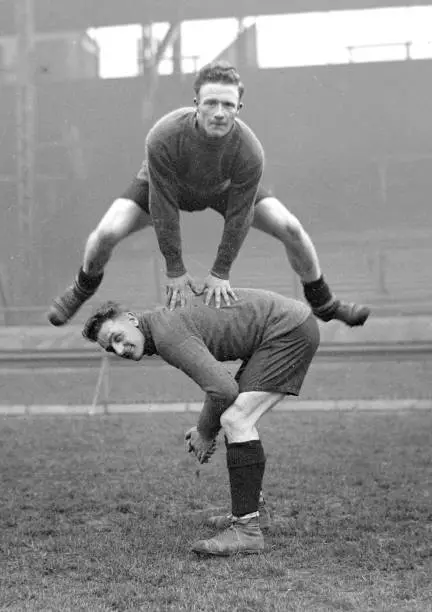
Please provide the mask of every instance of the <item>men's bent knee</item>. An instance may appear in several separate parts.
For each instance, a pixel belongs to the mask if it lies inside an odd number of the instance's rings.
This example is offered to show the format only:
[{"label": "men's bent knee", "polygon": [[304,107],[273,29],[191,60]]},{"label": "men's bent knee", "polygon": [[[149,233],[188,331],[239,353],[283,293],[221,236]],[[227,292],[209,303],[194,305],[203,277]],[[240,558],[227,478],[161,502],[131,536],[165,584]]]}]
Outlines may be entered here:
[{"label": "men's bent knee", "polygon": [[257,438],[258,436],[255,426],[253,426],[245,420],[241,412],[232,407],[228,411],[223,414],[220,419],[220,423],[224,431],[229,443],[246,441],[252,439]]},{"label": "men's bent knee", "polygon": [[89,240],[90,241],[104,247],[109,247],[113,248],[122,239],[122,235],[113,228],[108,227],[104,226],[102,227],[98,226],[90,235]]},{"label": "men's bent knee", "polygon": [[235,425],[238,421],[238,416],[236,412],[234,412],[232,408],[230,408],[220,416],[220,423],[222,427],[224,430],[228,430],[235,426]]},{"label": "men's bent knee", "polygon": [[302,241],[305,231],[301,223],[297,217],[286,208],[286,206],[277,199],[273,197],[264,198],[260,203],[260,212],[264,226],[270,230],[272,235],[283,242],[287,242]]},{"label": "men's bent knee", "polygon": [[246,428],[250,428],[250,415],[254,410],[256,404],[255,393],[253,392],[244,392],[239,394],[236,400],[220,417],[220,423],[225,431],[240,432],[244,431]]},{"label": "men's bent knee", "polygon": [[303,227],[300,222],[296,217],[295,217],[290,214],[288,218],[281,221],[281,233],[284,240],[290,242],[298,242],[302,241],[304,235],[304,231]]},{"label": "men's bent knee", "polygon": [[114,246],[123,239],[143,225],[143,217],[145,214],[134,201],[123,198],[118,198],[112,204],[94,231],[94,238],[104,244]]}]

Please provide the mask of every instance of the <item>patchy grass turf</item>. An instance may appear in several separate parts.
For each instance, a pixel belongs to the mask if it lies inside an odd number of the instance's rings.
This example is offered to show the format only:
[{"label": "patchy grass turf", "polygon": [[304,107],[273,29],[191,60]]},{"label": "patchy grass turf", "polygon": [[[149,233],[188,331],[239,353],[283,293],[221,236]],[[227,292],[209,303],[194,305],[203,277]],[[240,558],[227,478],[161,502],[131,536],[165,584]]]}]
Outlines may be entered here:
[{"label": "patchy grass turf", "polygon": [[[362,362],[334,363],[317,360],[312,363],[301,393],[301,399],[387,399],[404,398],[425,399],[430,398],[430,382],[432,378],[432,360],[405,362]],[[57,371],[29,370],[24,374],[12,371],[0,372],[0,403],[13,404],[88,404],[92,401],[99,370],[93,368],[88,370]],[[181,372],[166,364],[155,367],[147,367],[142,363],[110,368],[109,401],[115,403],[136,403],[186,401],[201,401],[204,394],[196,384]]]},{"label": "patchy grass turf", "polygon": [[346,413],[270,414],[262,420],[261,433],[268,457],[265,490],[274,515],[274,530],[266,538],[266,552],[260,556],[228,559],[200,559],[189,552],[190,541],[212,532],[202,524],[202,518],[212,507],[228,507],[228,482],[222,444],[211,463],[198,472],[194,460],[183,451],[183,431],[195,421],[191,414],[88,418],[2,418],[0,440],[2,475],[0,500],[2,569],[1,573],[0,608],[19,611],[52,610],[240,611],[316,611],[339,610],[400,612],[432,610],[432,412],[381,413]]}]

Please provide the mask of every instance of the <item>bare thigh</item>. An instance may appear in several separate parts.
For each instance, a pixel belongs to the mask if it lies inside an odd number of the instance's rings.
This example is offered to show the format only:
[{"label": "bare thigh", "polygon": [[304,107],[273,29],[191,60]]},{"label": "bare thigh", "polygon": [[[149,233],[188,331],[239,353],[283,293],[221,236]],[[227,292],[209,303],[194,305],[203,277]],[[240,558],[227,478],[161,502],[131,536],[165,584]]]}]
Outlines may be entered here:
[{"label": "bare thigh", "polygon": [[297,217],[286,208],[284,204],[274,197],[268,197],[259,201],[255,206],[252,227],[281,240],[285,238],[287,234],[298,232],[301,227],[300,222]]},{"label": "bare thigh", "polygon": [[111,236],[117,242],[136,232],[152,225],[151,216],[144,211],[132,200],[122,198],[118,198],[112,204],[99,223],[96,230],[100,234]]}]

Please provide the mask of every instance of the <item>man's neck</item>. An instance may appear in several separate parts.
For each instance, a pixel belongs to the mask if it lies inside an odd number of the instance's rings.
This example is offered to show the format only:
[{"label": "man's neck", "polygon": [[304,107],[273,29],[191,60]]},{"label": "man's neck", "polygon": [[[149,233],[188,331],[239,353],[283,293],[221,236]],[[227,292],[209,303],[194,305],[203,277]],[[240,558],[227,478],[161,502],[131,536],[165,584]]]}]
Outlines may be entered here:
[{"label": "man's neck", "polygon": [[144,337],[144,355],[152,355],[156,353],[156,348],[154,343],[148,318],[150,312],[143,312],[141,313],[136,313],[138,321],[138,326],[140,330]]}]

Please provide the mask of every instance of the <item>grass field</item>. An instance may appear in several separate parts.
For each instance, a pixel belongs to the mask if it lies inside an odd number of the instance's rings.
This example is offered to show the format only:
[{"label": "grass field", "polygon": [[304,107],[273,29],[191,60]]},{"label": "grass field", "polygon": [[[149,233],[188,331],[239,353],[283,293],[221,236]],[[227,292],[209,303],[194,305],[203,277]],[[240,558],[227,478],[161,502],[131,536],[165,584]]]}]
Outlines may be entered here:
[{"label": "grass field", "polygon": [[183,431],[195,422],[192,414],[83,418],[2,418],[0,440],[2,474],[0,502],[2,524],[0,609],[19,611],[115,610],[176,611],[319,611],[338,610],[399,612],[432,610],[432,412],[386,413],[274,413],[263,418],[261,432],[268,459],[264,486],[274,517],[273,531],[266,537],[266,552],[256,557],[224,559],[200,559],[188,550],[193,540],[211,533],[201,520],[213,507],[228,509],[229,501],[223,444],[219,448],[211,464],[198,471],[194,460],[183,451]]}]

